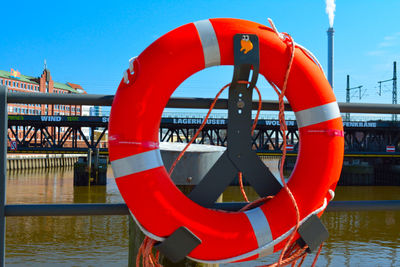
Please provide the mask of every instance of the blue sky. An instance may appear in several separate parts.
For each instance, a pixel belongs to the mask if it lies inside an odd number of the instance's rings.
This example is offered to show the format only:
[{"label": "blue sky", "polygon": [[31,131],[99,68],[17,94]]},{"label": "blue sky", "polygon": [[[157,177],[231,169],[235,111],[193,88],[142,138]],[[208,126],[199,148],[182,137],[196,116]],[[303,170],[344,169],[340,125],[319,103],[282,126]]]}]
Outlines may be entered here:
[{"label": "blue sky", "polygon": [[[22,74],[37,76],[41,74],[45,57],[54,80],[61,82],[71,82],[81,84],[89,93],[114,94],[122,75],[122,71],[127,68],[129,58],[137,55],[160,36],[181,25],[208,18],[219,17],[231,17],[251,20],[267,25],[267,17],[272,18],[280,31],[289,32],[296,41],[306,47],[315,54],[325,69],[327,60],[327,36],[326,31],[329,25],[324,0],[259,1],[98,1],[3,1],[0,19],[2,26],[0,41],[0,70],[18,69]],[[392,78],[392,65],[395,60],[400,61],[400,23],[398,16],[400,1],[336,1],[335,23],[335,92],[339,101],[345,101],[346,74],[351,74],[351,86],[364,85],[363,100],[358,100],[358,93],[353,92],[352,102],[374,102],[391,103],[391,83],[385,83],[383,96],[377,95],[377,81]],[[182,84],[175,93],[176,96],[188,96],[213,97],[221,86],[231,81],[231,67],[214,67],[194,75]],[[259,82],[264,99],[278,99],[262,78]]]}]

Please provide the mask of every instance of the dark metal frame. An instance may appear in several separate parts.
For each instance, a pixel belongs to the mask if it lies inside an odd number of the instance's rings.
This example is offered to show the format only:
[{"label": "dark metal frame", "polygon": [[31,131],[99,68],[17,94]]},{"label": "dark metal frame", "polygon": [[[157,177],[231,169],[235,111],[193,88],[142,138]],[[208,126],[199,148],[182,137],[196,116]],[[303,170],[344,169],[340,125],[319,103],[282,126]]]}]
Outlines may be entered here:
[{"label": "dark metal frame", "polygon": [[[0,266],[4,266],[5,262],[5,216],[69,216],[102,215],[128,215],[129,213],[125,204],[59,204],[37,205],[26,204],[22,205],[6,205],[5,197],[6,195],[6,169],[7,147],[7,103],[46,104],[96,105],[101,106],[112,106],[113,95],[65,95],[30,93],[7,93],[7,87],[0,85],[0,123],[1,127],[0,138]],[[327,211],[350,211],[383,210],[400,210],[400,200],[393,200],[391,201],[337,201],[331,202],[328,206]],[[339,103],[342,112],[368,113],[377,113],[400,114],[400,105],[388,104],[367,104]],[[201,108],[208,109],[213,99],[179,98],[172,98],[166,106],[172,108]],[[216,203],[215,208],[227,210],[237,210],[241,203]],[[278,103],[275,101],[263,101],[262,110],[278,110]],[[228,104],[227,99],[220,99],[216,105],[216,109],[226,109]],[[257,109],[257,102],[253,102],[253,109]],[[287,111],[291,107],[286,104]]]}]

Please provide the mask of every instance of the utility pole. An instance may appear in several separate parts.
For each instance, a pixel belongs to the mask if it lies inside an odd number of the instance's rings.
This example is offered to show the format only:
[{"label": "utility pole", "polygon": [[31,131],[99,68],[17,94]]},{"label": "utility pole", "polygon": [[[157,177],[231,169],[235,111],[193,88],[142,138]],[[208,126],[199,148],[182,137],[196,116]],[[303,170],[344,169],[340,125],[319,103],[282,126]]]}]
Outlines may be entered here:
[{"label": "utility pole", "polygon": [[[350,77],[351,76],[347,75],[347,80],[346,97],[346,103],[350,103],[350,91],[358,89],[359,91],[359,99],[361,99],[361,91],[362,85],[355,87],[350,88]],[[350,121],[350,113],[346,113],[345,118],[346,121]]]},{"label": "utility pole", "polygon": [[[393,83],[392,100],[392,104],[397,104],[397,80],[396,65],[396,61],[394,61],[393,64]],[[397,114],[392,114],[392,121],[397,121]]]},{"label": "utility pole", "polygon": [[[382,83],[388,82],[392,81],[392,104],[397,104],[397,74],[396,65],[396,61],[394,61],[393,64],[393,78],[391,79],[380,81],[378,81],[379,87],[379,96],[383,95],[382,94]],[[392,114],[392,121],[397,121],[397,114]]]}]

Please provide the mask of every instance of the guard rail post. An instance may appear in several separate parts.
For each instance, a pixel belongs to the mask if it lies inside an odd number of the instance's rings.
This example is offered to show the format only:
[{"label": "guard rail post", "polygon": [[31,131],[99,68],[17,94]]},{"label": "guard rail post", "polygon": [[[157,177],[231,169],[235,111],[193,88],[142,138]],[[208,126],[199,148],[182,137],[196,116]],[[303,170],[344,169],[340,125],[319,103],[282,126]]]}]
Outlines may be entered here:
[{"label": "guard rail post", "polygon": [[7,154],[7,137],[8,127],[7,104],[7,87],[0,84],[0,266],[5,266],[5,231],[6,223],[5,216],[6,194],[6,190]]}]

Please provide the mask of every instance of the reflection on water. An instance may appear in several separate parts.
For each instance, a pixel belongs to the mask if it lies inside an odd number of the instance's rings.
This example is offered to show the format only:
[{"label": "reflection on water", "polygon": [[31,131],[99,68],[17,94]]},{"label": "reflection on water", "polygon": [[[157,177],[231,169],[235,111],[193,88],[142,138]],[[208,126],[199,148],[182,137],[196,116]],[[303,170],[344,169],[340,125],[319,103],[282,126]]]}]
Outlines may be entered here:
[{"label": "reflection on water", "polygon": [[[26,266],[126,266],[128,261],[128,216],[83,216],[79,217],[7,217],[6,265]],[[330,237],[323,249],[320,257],[317,266],[400,266],[400,212],[335,212],[325,213],[322,218],[330,233]],[[107,186],[73,187],[73,169],[54,169],[49,171],[43,169],[9,173],[7,183],[7,204],[18,203],[117,203],[123,202],[110,172]],[[338,187],[335,200],[384,200],[399,199],[400,193],[400,187]],[[224,194],[224,201],[241,201],[239,188],[231,187]],[[227,266],[253,266],[269,263],[272,258],[265,258],[255,262],[238,264],[230,264]],[[246,190],[253,200],[258,196],[247,186]],[[304,266],[309,266],[314,256],[310,254]]]},{"label": "reflection on water", "polygon": [[[128,262],[128,216],[80,216],[74,217],[7,217],[6,254],[6,264],[18,266],[113,266],[126,266]],[[116,186],[114,179],[110,178],[107,186],[73,187],[73,168],[68,169],[36,170],[13,172],[8,173],[7,190],[7,204],[22,203],[121,203],[122,199]],[[112,177],[111,172],[107,177]]]}]

